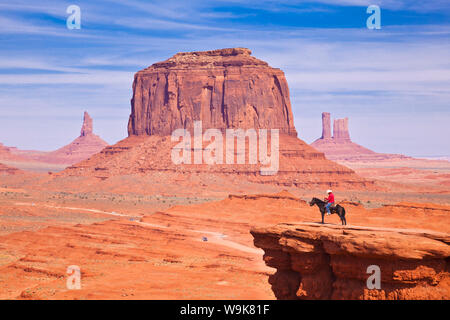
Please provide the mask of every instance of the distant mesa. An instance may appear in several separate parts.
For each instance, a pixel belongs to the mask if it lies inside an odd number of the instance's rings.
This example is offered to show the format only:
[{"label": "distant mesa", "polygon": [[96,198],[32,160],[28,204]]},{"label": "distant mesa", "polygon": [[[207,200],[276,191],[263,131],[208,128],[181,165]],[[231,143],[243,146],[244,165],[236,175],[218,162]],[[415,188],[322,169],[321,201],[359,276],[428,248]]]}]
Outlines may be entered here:
[{"label": "distant mesa", "polygon": [[[11,167],[4,164],[0,163],[0,175],[15,175],[23,173],[22,171],[14,167]],[[1,149],[1,145],[0,147]]]},{"label": "distant mesa", "polygon": [[[240,48],[230,48],[210,51],[179,53],[165,61],[156,63],[147,68],[136,73],[134,77],[131,110],[128,125],[129,137],[103,150],[89,159],[76,164],[62,172],[57,176],[89,176],[104,180],[111,177],[127,175],[143,175],[161,172],[169,184],[171,177],[184,177],[188,180],[190,175],[224,175],[229,179],[241,178],[251,182],[289,186],[323,188],[329,186],[362,189],[374,186],[373,181],[363,179],[350,169],[326,159],[323,153],[319,152],[298,138],[293,119],[288,85],[283,72],[252,56],[250,49]],[[171,133],[178,128],[192,131],[195,121],[202,121],[202,127],[204,131],[211,128],[223,130],[230,128],[237,129],[279,129],[280,134],[279,147],[279,169],[277,175],[267,176],[260,176],[260,164],[174,164],[171,159],[171,151],[176,142],[171,141]]]},{"label": "distant mesa", "polygon": [[84,117],[80,135],[79,137],[69,144],[57,150],[40,157],[36,160],[44,162],[51,163],[67,164],[70,165],[84,160],[99,152],[109,144],[103,140],[98,136],[93,133],[93,120],[87,112],[84,112]]},{"label": "distant mesa", "polygon": [[22,157],[21,153],[24,152],[14,147],[8,147],[0,143],[0,160],[3,161],[29,161],[29,159]]},{"label": "distant mesa", "polygon": [[350,137],[348,127],[348,118],[340,119],[335,119],[333,123],[333,138],[331,135],[331,122],[330,113],[324,112],[322,115],[322,135],[321,139],[326,140],[332,139],[335,141],[339,141],[343,142],[346,141],[350,141]]},{"label": "distant mesa", "polygon": [[0,144],[0,156],[3,155],[9,154],[10,152],[10,148],[5,146],[1,143]]},{"label": "distant mesa", "polygon": [[350,137],[348,122],[348,118],[338,119],[334,119],[333,124],[333,136],[331,136],[331,122],[330,113],[326,112],[322,112],[322,136],[311,144],[312,147],[324,153],[327,158],[331,160],[342,161],[369,161],[392,160],[405,160],[413,158],[398,154],[390,154],[378,153],[353,142]]},{"label": "distant mesa", "polygon": [[6,147],[0,143],[0,160],[22,162],[35,162],[55,164],[71,165],[89,158],[89,157],[105,148],[109,144],[93,133],[93,120],[87,112],[84,112],[84,117],[80,135],[79,137],[69,144],[57,150],[51,152],[47,152],[27,150],[21,150],[14,147]]}]

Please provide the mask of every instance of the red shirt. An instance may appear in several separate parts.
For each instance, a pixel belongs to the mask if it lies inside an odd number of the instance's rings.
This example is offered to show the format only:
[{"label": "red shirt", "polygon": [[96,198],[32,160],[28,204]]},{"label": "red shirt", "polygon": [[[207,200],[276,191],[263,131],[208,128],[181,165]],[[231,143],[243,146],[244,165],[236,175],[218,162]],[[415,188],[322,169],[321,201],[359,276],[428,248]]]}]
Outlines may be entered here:
[{"label": "red shirt", "polygon": [[330,193],[328,197],[327,196],[326,201],[328,201],[330,203],[334,203],[335,199],[334,201],[334,197],[333,193]]}]

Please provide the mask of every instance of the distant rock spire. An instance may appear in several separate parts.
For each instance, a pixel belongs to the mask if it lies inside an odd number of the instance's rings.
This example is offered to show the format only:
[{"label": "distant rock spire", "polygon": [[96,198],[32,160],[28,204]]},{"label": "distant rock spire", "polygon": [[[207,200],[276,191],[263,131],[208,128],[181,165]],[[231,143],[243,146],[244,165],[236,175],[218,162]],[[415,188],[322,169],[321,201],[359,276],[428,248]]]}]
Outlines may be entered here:
[{"label": "distant rock spire", "polygon": [[81,130],[81,135],[79,136],[85,136],[93,134],[93,121],[92,119],[86,111],[84,113],[84,117],[83,124]]},{"label": "distant rock spire", "polygon": [[323,112],[322,115],[322,139],[330,139],[331,137],[331,126],[330,113],[326,112]]},{"label": "distant rock spire", "polygon": [[350,140],[350,137],[348,127],[348,118],[343,118],[345,119],[336,119],[334,120],[333,129],[333,139],[336,140]]}]

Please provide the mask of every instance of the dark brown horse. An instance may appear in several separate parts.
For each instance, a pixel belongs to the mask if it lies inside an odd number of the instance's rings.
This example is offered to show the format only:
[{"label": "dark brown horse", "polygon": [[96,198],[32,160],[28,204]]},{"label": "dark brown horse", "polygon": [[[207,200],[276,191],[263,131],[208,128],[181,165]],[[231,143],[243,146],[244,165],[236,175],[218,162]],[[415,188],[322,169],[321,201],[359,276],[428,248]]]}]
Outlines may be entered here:
[{"label": "dark brown horse", "polygon": [[[324,217],[326,210],[325,206],[328,203],[317,198],[313,198],[310,202],[310,206],[317,205],[321,213],[322,219],[322,225],[324,222]],[[342,225],[346,225],[345,211],[344,207],[343,207],[338,204],[337,205],[330,208],[330,212],[333,214],[334,213],[338,214],[341,220],[342,224]]]}]

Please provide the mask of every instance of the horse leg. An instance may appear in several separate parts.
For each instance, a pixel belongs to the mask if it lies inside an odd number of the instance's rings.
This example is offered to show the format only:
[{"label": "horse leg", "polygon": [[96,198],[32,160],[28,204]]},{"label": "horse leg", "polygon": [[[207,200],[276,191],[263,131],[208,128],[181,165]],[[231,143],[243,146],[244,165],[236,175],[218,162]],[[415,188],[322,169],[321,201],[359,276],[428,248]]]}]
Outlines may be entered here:
[{"label": "horse leg", "polygon": [[342,225],[344,225],[345,214],[346,213],[342,212],[342,210],[337,210],[337,213],[341,221]]},{"label": "horse leg", "polygon": [[321,210],[322,222],[320,223],[324,224],[324,220],[325,210],[323,210],[322,212]]}]

